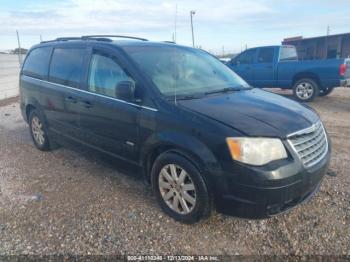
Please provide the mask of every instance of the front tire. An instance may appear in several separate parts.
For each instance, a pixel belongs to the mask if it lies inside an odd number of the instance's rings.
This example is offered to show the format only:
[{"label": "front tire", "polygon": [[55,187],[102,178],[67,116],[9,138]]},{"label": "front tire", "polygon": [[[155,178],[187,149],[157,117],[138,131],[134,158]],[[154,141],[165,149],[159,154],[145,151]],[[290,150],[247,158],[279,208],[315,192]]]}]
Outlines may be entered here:
[{"label": "front tire", "polygon": [[50,143],[49,138],[47,132],[47,128],[45,124],[44,119],[41,115],[38,110],[35,109],[30,112],[29,117],[29,123],[30,133],[35,146],[40,150],[43,151],[49,151],[50,149]]},{"label": "front tire", "polygon": [[158,203],[162,210],[169,216],[178,221],[189,224],[195,223],[202,219],[206,218],[210,215],[212,207],[211,206],[212,201],[206,184],[201,174],[198,170],[187,158],[175,153],[164,153],[155,160],[151,173],[152,188]]},{"label": "front tire", "polygon": [[297,81],[295,83],[293,87],[293,94],[295,98],[299,101],[304,102],[308,102],[312,101],[317,97],[318,97],[320,92],[318,84],[313,80],[308,78],[304,78]]}]

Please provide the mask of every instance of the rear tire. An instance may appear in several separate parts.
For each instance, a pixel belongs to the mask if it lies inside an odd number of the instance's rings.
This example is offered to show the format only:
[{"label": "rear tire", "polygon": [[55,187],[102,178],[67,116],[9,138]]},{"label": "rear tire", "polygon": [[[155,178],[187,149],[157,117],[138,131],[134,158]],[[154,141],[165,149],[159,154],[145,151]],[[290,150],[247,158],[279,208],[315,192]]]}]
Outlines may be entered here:
[{"label": "rear tire", "polygon": [[50,143],[47,130],[47,127],[45,123],[44,119],[37,109],[35,109],[30,112],[28,120],[29,123],[30,133],[35,146],[40,150],[43,151],[49,151],[50,149]]},{"label": "rear tire", "polygon": [[312,79],[308,78],[304,78],[295,82],[294,86],[293,87],[293,94],[295,98],[299,101],[304,102],[308,102],[312,101],[317,97],[318,97],[320,92],[318,84]]},{"label": "rear tire", "polygon": [[188,160],[180,155],[175,153],[163,153],[156,159],[151,172],[151,176],[152,188],[158,203],[161,208],[167,215],[180,222],[190,224],[195,223],[209,216],[212,210],[211,199],[208,189],[204,180],[198,169]]},{"label": "rear tire", "polygon": [[334,89],[334,87],[330,87],[332,88],[328,88],[324,90],[320,90],[319,96],[326,96],[332,93]]}]

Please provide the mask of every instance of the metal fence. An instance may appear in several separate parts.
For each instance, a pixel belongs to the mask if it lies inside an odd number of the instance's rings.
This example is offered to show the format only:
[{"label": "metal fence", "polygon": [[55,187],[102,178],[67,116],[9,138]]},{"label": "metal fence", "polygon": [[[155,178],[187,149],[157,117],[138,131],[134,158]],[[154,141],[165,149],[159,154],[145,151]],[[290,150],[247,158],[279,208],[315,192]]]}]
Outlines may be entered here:
[{"label": "metal fence", "polygon": [[17,96],[19,93],[18,79],[20,68],[18,57],[18,55],[6,54],[0,54],[0,100],[8,98]]}]

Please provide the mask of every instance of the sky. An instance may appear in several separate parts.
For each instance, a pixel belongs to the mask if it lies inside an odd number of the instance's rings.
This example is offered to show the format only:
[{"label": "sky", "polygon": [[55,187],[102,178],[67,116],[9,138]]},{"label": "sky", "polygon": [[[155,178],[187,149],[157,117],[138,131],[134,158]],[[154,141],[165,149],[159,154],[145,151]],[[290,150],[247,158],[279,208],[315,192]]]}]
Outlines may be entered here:
[{"label": "sky", "polygon": [[77,36],[91,34],[114,34],[138,36],[157,41],[173,40],[176,19],[176,42],[185,45],[192,45],[190,21],[190,10],[195,10],[193,21],[195,40],[195,45],[217,54],[232,52],[239,52],[246,47],[280,44],[284,38],[295,36],[312,37],[326,34],[328,24],[331,34],[350,32],[350,0],[200,0],[175,1],[149,0],[0,0],[0,50],[12,49],[17,47],[16,29],[20,36],[21,46],[27,48],[40,42],[40,35],[44,41],[64,36]]}]

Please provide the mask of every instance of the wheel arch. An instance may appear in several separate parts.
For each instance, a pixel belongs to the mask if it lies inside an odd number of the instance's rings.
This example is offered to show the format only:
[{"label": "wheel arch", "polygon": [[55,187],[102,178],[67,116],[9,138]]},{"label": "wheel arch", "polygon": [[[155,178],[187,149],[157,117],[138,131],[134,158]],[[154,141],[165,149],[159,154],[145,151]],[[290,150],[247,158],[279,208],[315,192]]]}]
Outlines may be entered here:
[{"label": "wheel arch", "polygon": [[35,110],[37,108],[33,105],[31,104],[27,104],[29,105],[26,105],[25,110],[25,114],[27,122],[29,121],[29,116],[31,111]]},{"label": "wheel arch", "polygon": [[170,152],[181,155],[191,162],[203,175],[203,177],[208,184],[208,179],[207,175],[208,171],[221,169],[219,162],[207,146],[200,141],[196,138],[185,134],[175,134],[171,132],[167,134],[161,134],[155,135],[150,138],[146,141],[144,149],[142,153],[141,163],[145,168],[144,176],[147,182],[150,182],[151,172],[154,163],[157,158],[163,153]]},{"label": "wheel arch", "polygon": [[317,74],[310,72],[300,72],[295,75],[294,75],[292,83],[293,87],[299,80],[304,79],[310,79],[314,81],[315,81],[318,86],[319,89],[322,89],[322,87],[319,76]]},{"label": "wheel arch", "polygon": [[37,110],[45,122],[45,123],[48,127],[48,122],[46,117],[39,102],[34,98],[33,98],[26,101],[24,109],[24,113],[25,113],[24,117],[27,119],[24,119],[28,122],[29,120],[29,116],[31,111],[33,110]]}]

